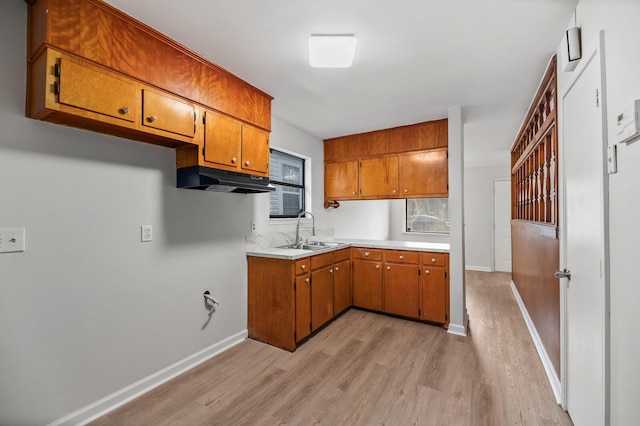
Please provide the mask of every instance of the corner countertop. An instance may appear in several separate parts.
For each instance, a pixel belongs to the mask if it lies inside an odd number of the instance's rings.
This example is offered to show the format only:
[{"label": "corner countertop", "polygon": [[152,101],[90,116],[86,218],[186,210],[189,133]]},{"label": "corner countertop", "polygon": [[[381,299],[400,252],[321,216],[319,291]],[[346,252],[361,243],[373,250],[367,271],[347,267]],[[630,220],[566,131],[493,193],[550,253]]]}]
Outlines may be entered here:
[{"label": "corner countertop", "polygon": [[327,247],[319,250],[285,249],[273,247],[249,251],[245,252],[247,256],[262,257],[291,260],[295,260],[314,255],[322,254],[350,247],[375,248],[397,250],[405,250],[449,253],[450,249],[450,244],[446,243],[433,243],[385,240],[349,239],[337,239],[331,241],[344,243],[338,246]]}]

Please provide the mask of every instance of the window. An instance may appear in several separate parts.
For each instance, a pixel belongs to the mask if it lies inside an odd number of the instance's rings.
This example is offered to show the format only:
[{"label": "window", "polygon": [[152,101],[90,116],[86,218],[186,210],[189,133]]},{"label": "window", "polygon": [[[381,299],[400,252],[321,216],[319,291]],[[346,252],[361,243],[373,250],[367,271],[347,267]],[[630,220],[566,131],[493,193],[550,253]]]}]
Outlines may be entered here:
[{"label": "window", "polygon": [[293,218],[297,217],[299,213],[305,210],[304,202],[305,198],[305,183],[304,178],[305,172],[304,168],[305,160],[301,158],[272,149],[270,150],[270,182],[277,189],[270,193],[270,218]]},{"label": "window", "polygon": [[406,199],[406,232],[435,233],[449,233],[448,198],[425,198],[421,199]]}]

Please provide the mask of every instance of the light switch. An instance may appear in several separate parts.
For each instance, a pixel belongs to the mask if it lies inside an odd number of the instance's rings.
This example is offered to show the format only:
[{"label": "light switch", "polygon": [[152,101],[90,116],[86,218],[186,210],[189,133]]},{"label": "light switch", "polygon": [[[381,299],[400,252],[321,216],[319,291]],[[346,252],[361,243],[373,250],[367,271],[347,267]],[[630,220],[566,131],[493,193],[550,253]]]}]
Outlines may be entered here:
[{"label": "light switch", "polygon": [[2,228],[0,231],[0,253],[23,252],[25,251],[25,228]]}]

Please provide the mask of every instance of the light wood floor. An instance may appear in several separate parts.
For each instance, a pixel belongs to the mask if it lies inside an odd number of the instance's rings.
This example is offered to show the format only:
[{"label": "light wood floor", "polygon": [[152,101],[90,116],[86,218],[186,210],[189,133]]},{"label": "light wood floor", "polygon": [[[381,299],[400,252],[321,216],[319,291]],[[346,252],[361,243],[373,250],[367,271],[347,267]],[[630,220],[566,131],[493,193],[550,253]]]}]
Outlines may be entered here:
[{"label": "light wood floor", "polygon": [[95,426],[118,425],[311,425],[571,425],[570,419],[556,404],[536,351],[509,286],[510,275],[501,273],[467,272],[467,302],[470,319],[468,338],[451,335],[442,328],[352,309],[335,321],[292,354],[252,340],[247,340],[214,358],[94,422]]}]

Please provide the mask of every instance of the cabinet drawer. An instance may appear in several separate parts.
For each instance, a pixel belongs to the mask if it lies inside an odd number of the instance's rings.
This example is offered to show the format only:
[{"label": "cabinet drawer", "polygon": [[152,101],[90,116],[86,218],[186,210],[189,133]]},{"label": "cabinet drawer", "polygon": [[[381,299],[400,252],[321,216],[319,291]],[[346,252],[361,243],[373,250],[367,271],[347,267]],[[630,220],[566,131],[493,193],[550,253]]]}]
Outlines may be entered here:
[{"label": "cabinet drawer", "polygon": [[429,265],[442,266],[447,266],[447,255],[443,253],[422,253],[422,262],[425,266]]},{"label": "cabinet drawer", "polygon": [[382,250],[377,249],[359,248],[352,248],[352,253],[354,258],[366,259],[375,260],[382,260]]},{"label": "cabinet drawer", "polygon": [[177,99],[168,95],[159,93],[144,89],[143,92],[143,117],[142,122],[143,126],[149,127],[189,137],[193,137],[195,133],[195,110],[192,104]]},{"label": "cabinet drawer", "polygon": [[309,258],[306,258],[298,260],[295,263],[295,274],[298,275],[304,274],[309,272],[310,270],[310,260]]},{"label": "cabinet drawer", "polygon": [[387,262],[399,263],[418,264],[419,260],[419,255],[417,252],[392,250],[384,252],[385,260]]},{"label": "cabinet drawer", "polygon": [[332,265],[333,261],[333,257],[332,253],[328,253],[326,254],[319,255],[313,256],[311,258],[311,269],[314,270],[327,266]]},{"label": "cabinet drawer", "polygon": [[336,263],[340,262],[344,260],[349,260],[350,258],[350,252],[348,248],[344,249],[333,252],[333,262]]}]

